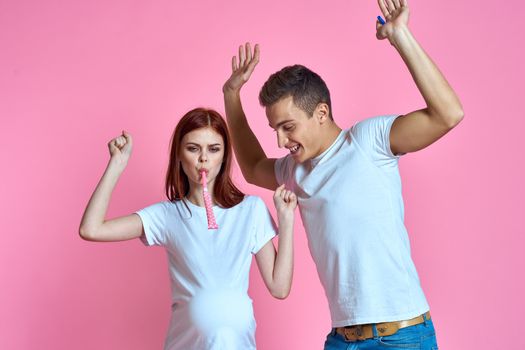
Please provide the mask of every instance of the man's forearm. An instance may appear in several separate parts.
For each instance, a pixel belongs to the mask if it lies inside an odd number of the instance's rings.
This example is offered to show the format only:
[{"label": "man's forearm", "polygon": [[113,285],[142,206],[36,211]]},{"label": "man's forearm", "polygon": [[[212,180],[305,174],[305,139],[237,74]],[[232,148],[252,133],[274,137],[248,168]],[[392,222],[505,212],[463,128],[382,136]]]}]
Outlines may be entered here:
[{"label": "man's forearm", "polygon": [[232,139],[233,146],[235,154],[244,177],[249,181],[253,178],[253,171],[257,163],[267,157],[248,123],[242,107],[239,91],[224,91],[225,111]]},{"label": "man's forearm", "polygon": [[407,66],[414,80],[426,103],[428,112],[432,117],[439,118],[449,126],[454,126],[463,118],[463,112],[461,104],[457,96],[442,74],[413,36],[408,27],[403,27],[398,29],[390,41],[400,54]]}]

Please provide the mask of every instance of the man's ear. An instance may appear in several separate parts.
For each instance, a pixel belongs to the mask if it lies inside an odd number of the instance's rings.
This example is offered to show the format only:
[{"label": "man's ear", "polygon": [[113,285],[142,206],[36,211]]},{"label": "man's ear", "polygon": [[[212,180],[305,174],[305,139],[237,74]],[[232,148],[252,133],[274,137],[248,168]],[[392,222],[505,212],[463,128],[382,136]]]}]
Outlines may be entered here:
[{"label": "man's ear", "polygon": [[316,107],[314,114],[318,120],[320,124],[322,124],[326,122],[326,121],[330,119],[330,109],[327,103],[321,102]]}]

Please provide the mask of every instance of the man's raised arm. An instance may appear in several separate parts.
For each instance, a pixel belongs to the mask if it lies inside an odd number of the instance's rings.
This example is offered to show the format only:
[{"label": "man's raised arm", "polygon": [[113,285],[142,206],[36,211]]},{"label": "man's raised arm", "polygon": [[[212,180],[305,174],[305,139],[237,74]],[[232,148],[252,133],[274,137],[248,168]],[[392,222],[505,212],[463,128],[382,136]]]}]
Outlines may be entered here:
[{"label": "man's raised arm", "polygon": [[390,141],[391,149],[394,154],[413,152],[422,149],[435,142],[458,124],[463,119],[463,111],[459,99],[442,74],[415,39],[408,27],[409,10],[407,0],[378,0],[379,6],[387,22],[383,24],[377,22],[377,35],[378,40],[387,39],[397,49],[408,68],[416,84],[426,103],[426,108],[409,113],[396,119],[390,133]]},{"label": "man's raised arm", "polygon": [[229,79],[225,83],[223,88],[226,116],[232,139],[234,151],[241,170],[247,182],[272,190],[275,190],[278,186],[274,171],[275,159],[268,159],[265,153],[248,123],[242,107],[240,96],[240,91],[242,87],[249,79],[259,60],[260,51],[258,45],[255,45],[253,56],[250,44],[246,42],[246,46],[239,46],[239,57],[233,56],[232,61],[232,73]]}]

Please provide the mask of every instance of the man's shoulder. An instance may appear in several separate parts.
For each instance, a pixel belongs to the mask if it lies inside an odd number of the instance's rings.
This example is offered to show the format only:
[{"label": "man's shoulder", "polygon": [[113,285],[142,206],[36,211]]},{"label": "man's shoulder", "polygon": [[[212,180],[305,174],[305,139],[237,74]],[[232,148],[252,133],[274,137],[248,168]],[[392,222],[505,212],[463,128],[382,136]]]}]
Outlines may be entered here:
[{"label": "man's shoulder", "polygon": [[391,114],[393,115],[388,114],[390,115],[381,115],[368,117],[357,121],[353,125],[349,130],[352,130],[358,128],[375,127],[379,127],[384,125],[388,125],[390,123],[396,118],[400,115],[396,114]]}]

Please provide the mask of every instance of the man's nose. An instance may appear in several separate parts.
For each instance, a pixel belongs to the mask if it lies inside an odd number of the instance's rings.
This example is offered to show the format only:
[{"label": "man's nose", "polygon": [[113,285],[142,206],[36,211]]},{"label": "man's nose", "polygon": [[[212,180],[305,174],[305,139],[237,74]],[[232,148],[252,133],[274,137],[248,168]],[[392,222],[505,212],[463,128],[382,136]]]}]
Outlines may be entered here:
[{"label": "man's nose", "polygon": [[279,148],[283,148],[285,146],[288,141],[287,137],[282,132],[278,131],[277,132],[277,138],[278,146]]}]

